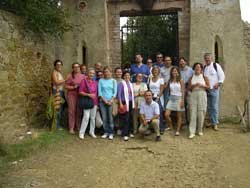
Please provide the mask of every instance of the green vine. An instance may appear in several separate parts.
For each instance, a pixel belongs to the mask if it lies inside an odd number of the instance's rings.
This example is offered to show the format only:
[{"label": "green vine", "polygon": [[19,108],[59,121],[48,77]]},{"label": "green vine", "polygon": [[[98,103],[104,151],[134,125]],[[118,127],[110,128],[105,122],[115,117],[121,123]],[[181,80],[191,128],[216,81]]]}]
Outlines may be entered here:
[{"label": "green vine", "polygon": [[0,0],[0,9],[11,12],[24,19],[24,28],[29,31],[38,34],[43,37],[49,35],[49,36],[60,37],[67,31],[71,30],[72,26],[67,20],[68,16],[68,12],[61,6],[61,0]]}]

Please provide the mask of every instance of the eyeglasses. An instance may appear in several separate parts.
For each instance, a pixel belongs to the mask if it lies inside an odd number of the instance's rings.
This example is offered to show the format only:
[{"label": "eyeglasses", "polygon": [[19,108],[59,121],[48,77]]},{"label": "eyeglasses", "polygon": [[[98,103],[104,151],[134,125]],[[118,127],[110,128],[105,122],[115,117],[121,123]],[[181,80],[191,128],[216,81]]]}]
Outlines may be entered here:
[{"label": "eyeglasses", "polygon": [[80,66],[73,66],[73,68],[80,68]]},{"label": "eyeglasses", "polygon": [[156,58],[164,58],[160,56],[159,56]]}]

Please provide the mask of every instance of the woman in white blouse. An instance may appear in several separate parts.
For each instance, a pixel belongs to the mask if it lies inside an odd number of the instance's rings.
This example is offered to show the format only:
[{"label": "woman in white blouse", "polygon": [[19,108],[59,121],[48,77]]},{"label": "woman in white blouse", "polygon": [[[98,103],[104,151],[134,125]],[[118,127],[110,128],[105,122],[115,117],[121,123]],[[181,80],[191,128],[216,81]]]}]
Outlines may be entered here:
[{"label": "woman in white blouse", "polygon": [[168,85],[168,86],[170,90],[170,96],[168,102],[166,106],[165,117],[169,126],[170,129],[173,129],[173,125],[172,121],[171,116],[170,117],[172,111],[176,111],[177,113],[177,129],[175,135],[178,136],[179,136],[182,122],[182,112],[185,111],[184,104],[184,100],[185,94],[184,89],[185,91],[184,84],[184,83],[181,77],[180,71],[178,67],[172,67],[170,71],[170,79]]},{"label": "woman in white blouse", "polygon": [[201,63],[195,63],[193,66],[194,74],[190,79],[189,78],[188,87],[191,92],[190,99],[190,120],[189,129],[190,133],[189,138],[191,139],[195,136],[196,130],[197,128],[197,132],[199,136],[203,136],[203,130],[202,132],[207,106],[207,95],[206,90],[210,88],[210,86],[209,81],[207,77],[203,75],[203,67]]},{"label": "woman in white blouse", "polygon": [[164,134],[165,128],[165,126],[163,122],[163,108],[164,100],[163,96],[164,86],[164,79],[160,77],[160,68],[158,66],[154,66],[152,70],[152,78],[150,79],[148,84],[149,90],[151,90],[153,94],[153,100],[159,104],[160,112],[160,133],[163,134]]},{"label": "woman in white blouse", "polygon": [[136,83],[133,83],[134,96],[135,100],[135,108],[133,110],[133,120],[134,134],[136,134],[138,129],[138,122],[140,107],[141,104],[144,100],[144,94],[146,90],[147,92],[147,87],[146,83],[142,82],[143,80],[143,75],[144,74],[138,73],[136,75]]}]

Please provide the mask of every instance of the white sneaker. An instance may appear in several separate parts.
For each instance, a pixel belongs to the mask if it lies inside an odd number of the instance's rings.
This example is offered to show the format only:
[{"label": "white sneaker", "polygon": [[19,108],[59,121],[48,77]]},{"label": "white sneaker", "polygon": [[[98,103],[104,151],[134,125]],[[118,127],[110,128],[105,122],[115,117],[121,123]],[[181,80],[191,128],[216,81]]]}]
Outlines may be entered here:
[{"label": "white sneaker", "polygon": [[195,137],[195,135],[194,134],[190,134],[189,139],[191,139]]},{"label": "white sneaker", "polygon": [[124,136],[124,141],[128,141],[129,139],[129,137],[128,136]]},{"label": "white sneaker", "polygon": [[203,132],[199,132],[198,134],[199,136],[203,136]]},{"label": "white sneaker", "polygon": [[179,136],[180,135],[179,131],[176,131],[175,136]]},{"label": "white sneaker", "polygon": [[117,135],[120,136],[122,135],[122,132],[119,128],[117,131]]},{"label": "white sneaker", "polygon": [[84,138],[84,134],[80,133],[79,136],[79,138],[83,140]]},{"label": "white sneaker", "polygon": [[134,138],[135,137],[134,134],[130,134],[130,138]]},{"label": "white sneaker", "polygon": [[113,140],[114,137],[111,133],[108,138],[111,140]]},{"label": "white sneaker", "polygon": [[108,137],[108,133],[107,135],[106,133],[102,135],[101,138],[106,139]]},{"label": "white sneaker", "polygon": [[93,138],[97,138],[97,136],[93,133],[88,134]]}]

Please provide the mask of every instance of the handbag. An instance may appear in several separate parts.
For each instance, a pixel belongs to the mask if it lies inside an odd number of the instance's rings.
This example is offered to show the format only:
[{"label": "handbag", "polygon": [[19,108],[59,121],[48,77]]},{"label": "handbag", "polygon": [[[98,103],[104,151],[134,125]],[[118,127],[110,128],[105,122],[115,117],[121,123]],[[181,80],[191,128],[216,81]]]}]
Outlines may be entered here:
[{"label": "handbag", "polygon": [[[78,104],[80,108],[85,109],[92,109],[94,106],[94,102],[92,98],[88,96],[82,96],[80,95]],[[86,85],[88,92],[88,93],[92,93],[91,92],[87,83],[87,82],[85,78],[84,81]]]},{"label": "handbag", "polygon": [[97,128],[101,128],[103,124],[103,121],[101,117],[99,109],[98,109],[96,113],[96,126]]},{"label": "handbag", "polygon": [[127,111],[127,105],[125,103],[121,108],[120,106],[118,110],[119,114],[125,114]]}]

